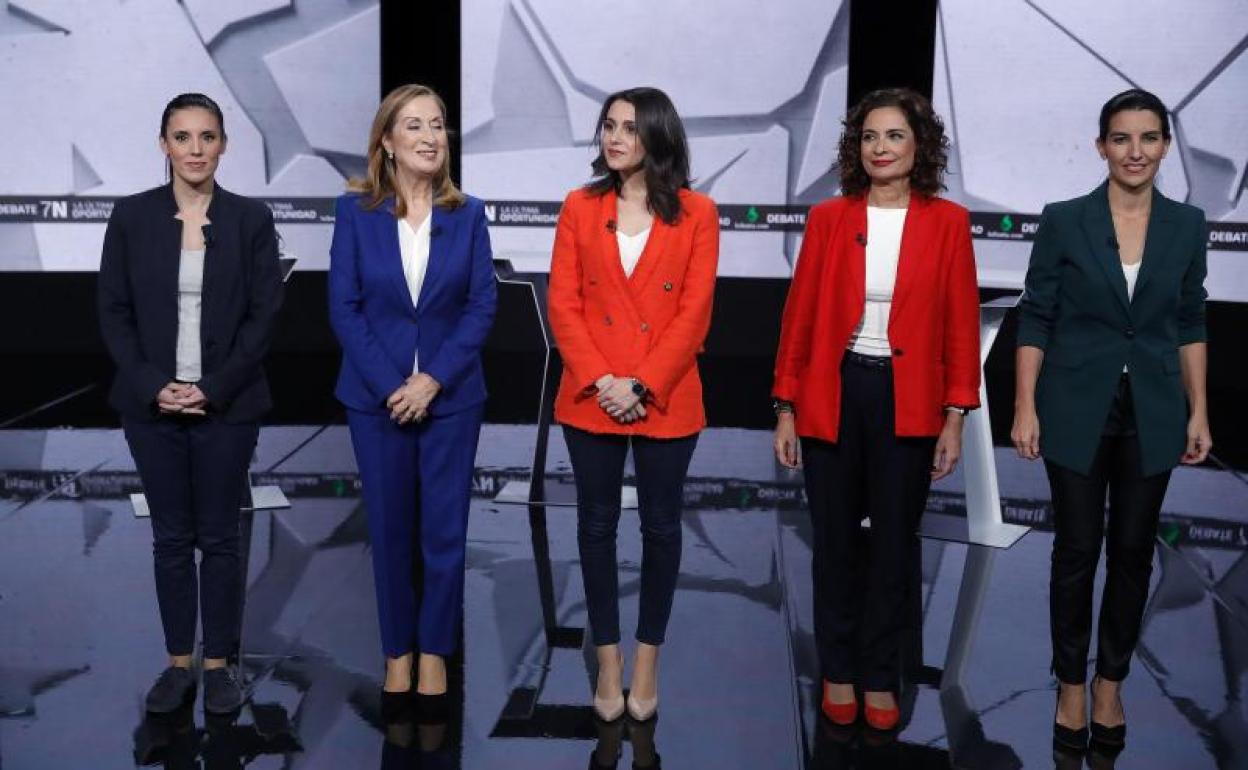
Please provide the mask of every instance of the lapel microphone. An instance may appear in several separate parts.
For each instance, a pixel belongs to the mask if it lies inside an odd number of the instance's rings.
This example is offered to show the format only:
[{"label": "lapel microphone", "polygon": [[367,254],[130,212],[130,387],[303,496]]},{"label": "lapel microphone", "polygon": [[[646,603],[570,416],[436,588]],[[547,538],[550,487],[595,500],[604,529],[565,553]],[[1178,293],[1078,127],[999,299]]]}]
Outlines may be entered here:
[{"label": "lapel microphone", "polygon": [[864,247],[867,245],[867,237],[862,233],[860,232],[856,234],[855,239],[856,243]]},{"label": "lapel microphone", "polygon": [[211,247],[214,243],[212,224],[203,224],[201,227],[205,247]]},{"label": "lapel microphone", "polygon": [[617,232],[617,224],[615,219],[608,219],[606,223],[606,230],[614,234]]}]

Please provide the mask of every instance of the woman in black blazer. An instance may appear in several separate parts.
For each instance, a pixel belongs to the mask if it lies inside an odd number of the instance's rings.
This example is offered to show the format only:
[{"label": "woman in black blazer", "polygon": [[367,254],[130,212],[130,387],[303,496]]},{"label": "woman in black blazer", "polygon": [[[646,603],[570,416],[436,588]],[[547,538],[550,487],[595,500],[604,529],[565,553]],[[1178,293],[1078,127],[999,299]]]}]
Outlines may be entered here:
[{"label": "woman in black blazer", "polygon": [[[146,706],[152,712],[171,712],[193,697],[196,683],[191,667],[197,617],[202,612],[205,710],[230,714],[244,703],[243,689],[227,660],[237,651],[241,604],[239,512],[245,490],[247,468],[257,440],[260,418],[272,403],[262,365],[282,296],[277,241],[272,215],[264,204],[231,194],[215,184],[214,173],[227,144],[220,107],[203,94],[180,94],[165,107],[159,142],[168,159],[171,183],[117,201],[106,231],[98,280],[100,330],[117,370],[109,401],[118,412],[148,500],[154,539],[155,580],[169,663],[147,695]],[[194,549],[202,553],[197,571]]]},{"label": "woman in black blazer", "polygon": [[1125,724],[1119,692],[1137,641],[1148,590],[1159,514],[1173,466],[1203,462],[1212,446],[1205,397],[1207,351],[1205,322],[1206,226],[1201,210],[1166,198],[1155,189],[1154,180],[1171,138],[1167,109],[1155,95],[1134,88],[1110,99],[1102,108],[1096,147],[1108,166],[1108,180],[1089,195],[1046,206],[1035,239],[1021,306],[1016,358],[1016,398],[1012,440],[1022,458],[1043,456],[1051,486],[1055,534],[1049,591],[1054,672],[1060,683],[1054,738],[1060,745],[1077,750],[1088,742],[1085,679],[1091,629],[1094,577],[1103,539],[1106,547],[1106,574],[1092,693],[1091,740],[1114,748],[1125,743]]}]

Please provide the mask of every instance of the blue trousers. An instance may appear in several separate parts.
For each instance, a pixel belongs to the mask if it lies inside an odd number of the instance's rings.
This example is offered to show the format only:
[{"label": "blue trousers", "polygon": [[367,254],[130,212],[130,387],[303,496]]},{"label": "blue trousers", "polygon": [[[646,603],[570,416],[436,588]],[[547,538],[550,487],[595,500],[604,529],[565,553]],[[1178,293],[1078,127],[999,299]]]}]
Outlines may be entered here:
[{"label": "blue trousers", "polygon": [[462,614],[467,522],[476,449],[483,415],[482,405],[452,414],[428,418],[421,423],[398,426],[387,415],[348,410],[348,422],[363,489],[369,527],[381,636],[386,656],[397,657],[416,651],[444,656],[454,653]]},{"label": "blue trousers", "polygon": [[[124,432],[142,482],[151,514],[156,592],[169,655],[193,654],[197,621],[202,610],[204,656],[211,658],[226,658],[237,652],[241,598],[240,507],[246,492],[246,474],[258,436],[258,423],[229,424],[214,417],[199,418],[168,416],[151,422],[123,419]],[[202,553],[199,565],[195,564],[195,549]]]}]

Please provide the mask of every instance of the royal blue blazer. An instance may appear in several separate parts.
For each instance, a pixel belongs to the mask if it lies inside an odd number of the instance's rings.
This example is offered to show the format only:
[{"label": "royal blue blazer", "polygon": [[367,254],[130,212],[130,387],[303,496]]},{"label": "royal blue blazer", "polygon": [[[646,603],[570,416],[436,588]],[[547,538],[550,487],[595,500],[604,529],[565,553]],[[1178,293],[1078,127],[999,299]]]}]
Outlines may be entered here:
[{"label": "royal blue blazer", "polygon": [[419,348],[419,368],[442,385],[429,410],[432,416],[451,414],[484,403],[486,393],[480,353],[494,320],[497,296],[490,241],[482,201],[470,197],[458,208],[433,207],[429,259],[418,302],[413,304],[403,270],[392,198],[373,210],[364,209],[360,194],[349,193],[337,198],[328,283],[330,321],[343,350],[343,361],[334,394],[343,405],[354,410],[377,413],[386,410],[385,401],[412,373],[412,366]]}]

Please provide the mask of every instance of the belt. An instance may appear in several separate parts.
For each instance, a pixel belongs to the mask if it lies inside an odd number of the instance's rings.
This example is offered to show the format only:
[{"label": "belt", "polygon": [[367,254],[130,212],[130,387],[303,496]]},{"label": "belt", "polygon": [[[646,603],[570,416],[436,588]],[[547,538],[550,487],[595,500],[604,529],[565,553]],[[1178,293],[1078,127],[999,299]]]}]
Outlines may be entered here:
[{"label": "belt", "polygon": [[861,367],[882,369],[891,367],[891,357],[885,356],[870,356],[861,354],[847,349],[844,354],[843,362]]}]

